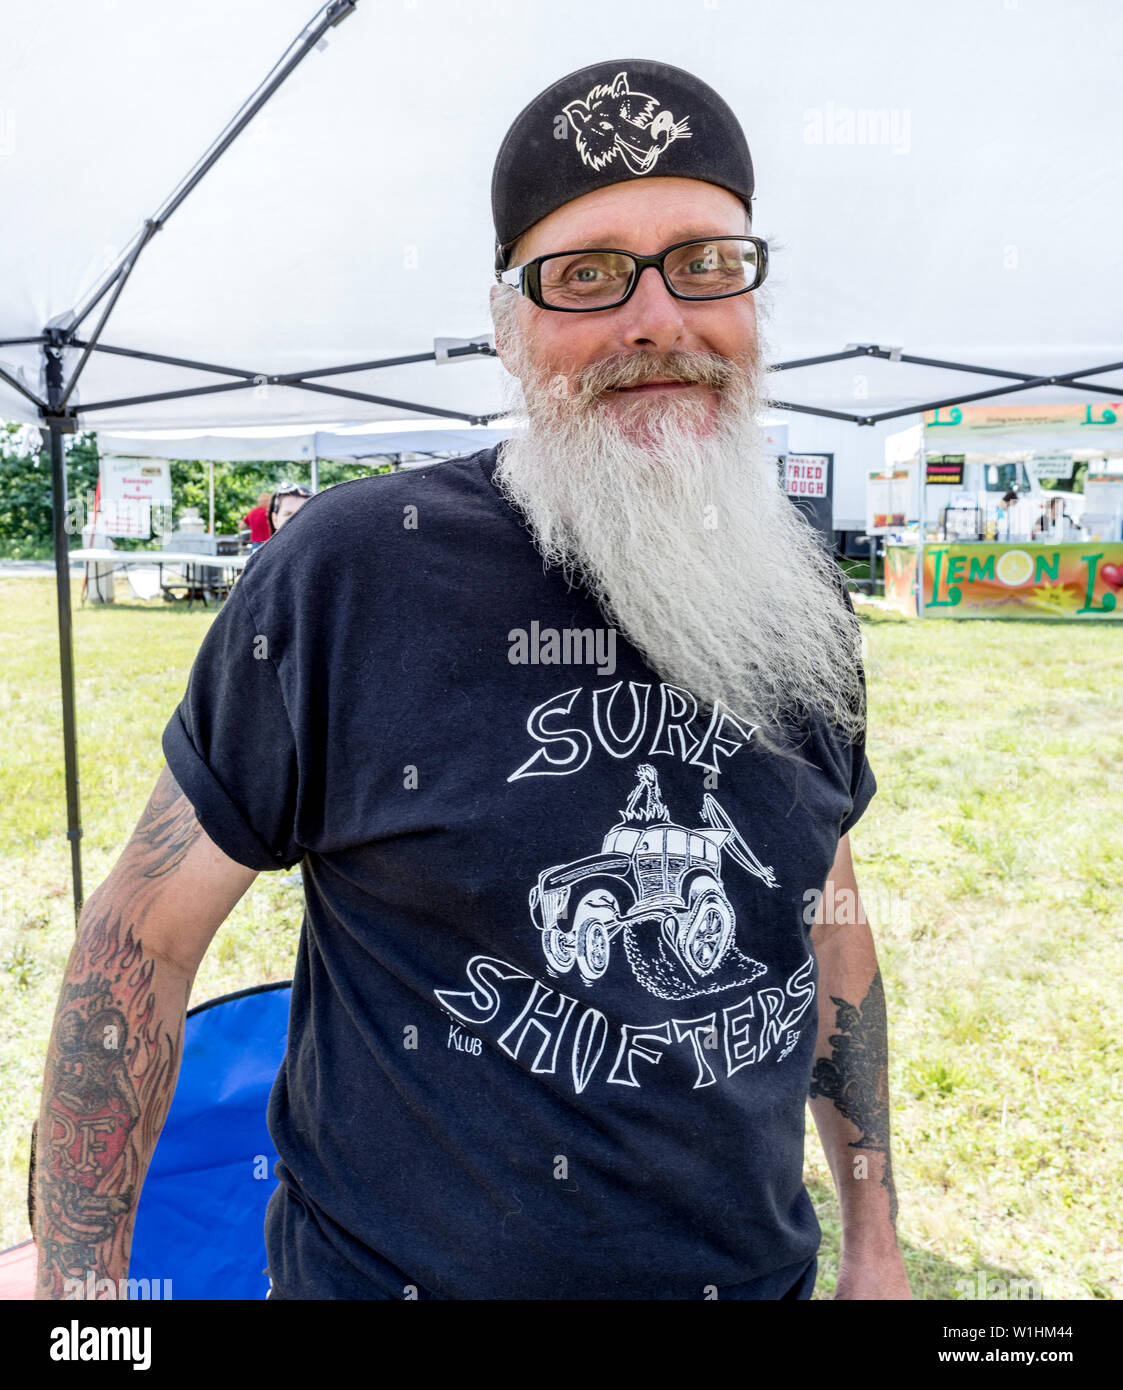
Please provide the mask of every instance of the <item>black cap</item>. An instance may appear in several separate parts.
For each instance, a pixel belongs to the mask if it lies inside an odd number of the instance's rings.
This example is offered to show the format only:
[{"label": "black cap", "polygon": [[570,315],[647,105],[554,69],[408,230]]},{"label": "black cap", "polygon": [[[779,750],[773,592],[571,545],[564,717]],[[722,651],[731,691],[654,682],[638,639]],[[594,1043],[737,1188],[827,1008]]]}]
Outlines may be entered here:
[{"label": "black cap", "polygon": [[621,59],[593,64],[562,78],[532,100],[514,121],[501,144],[492,176],[492,206],[496,237],[496,271],[507,269],[510,249],[525,231],[560,206],[597,188],[646,175],[695,178],[724,187],[739,197],[751,211],[754,182],[751,158],[742,128],[732,109],[713,89],[688,72],[658,61]]}]

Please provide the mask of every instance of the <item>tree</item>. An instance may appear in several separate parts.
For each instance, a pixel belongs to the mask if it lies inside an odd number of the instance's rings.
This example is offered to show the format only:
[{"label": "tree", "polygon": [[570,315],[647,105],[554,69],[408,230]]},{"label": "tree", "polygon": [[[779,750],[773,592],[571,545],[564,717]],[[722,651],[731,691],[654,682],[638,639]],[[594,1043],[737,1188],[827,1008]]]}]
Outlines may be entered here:
[{"label": "tree", "polygon": [[1068,492],[1084,493],[1084,479],[1087,473],[1088,465],[1086,460],[1075,464],[1071,479],[1041,479],[1041,486],[1043,490],[1060,490]]},{"label": "tree", "polygon": [[[52,553],[50,449],[44,446],[38,428],[10,423],[0,424],[0,549],[11,558],[44,558]],[[97,482],[98,458],[95,435],[85,434],[70,439],[66,453],[67,497],[92,495]]]}]

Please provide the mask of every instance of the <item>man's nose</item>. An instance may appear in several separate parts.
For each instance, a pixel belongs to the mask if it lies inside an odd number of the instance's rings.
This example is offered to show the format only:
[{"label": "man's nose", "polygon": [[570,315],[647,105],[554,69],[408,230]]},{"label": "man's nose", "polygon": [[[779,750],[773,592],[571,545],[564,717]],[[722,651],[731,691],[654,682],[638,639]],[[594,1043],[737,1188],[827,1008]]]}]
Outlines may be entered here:
[{"label": "man's nose", "polygon": [[680,303],[668,290],[657,268],[648,266],[640,275],[638,283],[630,299],[619,309],[621,337],[627,345],[666,352],[681,344],[686,332]]}]

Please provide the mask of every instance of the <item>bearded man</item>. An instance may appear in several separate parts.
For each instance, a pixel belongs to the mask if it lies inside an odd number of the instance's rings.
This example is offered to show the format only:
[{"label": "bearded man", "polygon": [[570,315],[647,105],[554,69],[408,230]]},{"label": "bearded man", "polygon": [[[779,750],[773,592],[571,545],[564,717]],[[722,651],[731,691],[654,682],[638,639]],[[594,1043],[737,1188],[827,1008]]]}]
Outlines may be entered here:
[{"label": "bearded man", "polygon": [[[751,231],[753,172],[743,133],[727,103],[696,77],[661,63],[622,60],[574,72],[534,99],[508,131],[494,169],[496,344],[525,409],[525,425],[499,449],[321,492],[249,567],[207,635],[163,744],[168,764],[126,853],[86,908],[55,1031],[71,1037],[86,977],[122,949],[151,972],[145,1025],[177,1038],[190,981],[213,933],[258,871],[301,865],[306,898],[287,1051],[268,1113],[279,1160],[265,1229],[272,1298],[808,1299],[821,1235],[801,1174],[808,1093],[843,1205],[844,1238],[838,1297],[907,1297],[890,1168],[884,996],[851,865],[848,833],[872,797],[857,622],[836,569],[781,491],[757,425],[763,392],[754,293],[765,277],[767,248]],[[134,1174],[170,1097],[174,1065],[162,1086],[135,1086],[149,1108],[130,1134]],[[87,1268],[121,1278],[132,1218],[83,1253]],[[44,1202],[39,1248],[73,1251],[74,1233],[54,1231]],[[47,1078],[41,1132],[60,1105]],[[123,988],[110,1000],[130,1020],[138,1005]],[[43,1177],[51,1194],[68,1178],[58,1162]],[[44,1297],[64,1269],[43,1271]]]}]

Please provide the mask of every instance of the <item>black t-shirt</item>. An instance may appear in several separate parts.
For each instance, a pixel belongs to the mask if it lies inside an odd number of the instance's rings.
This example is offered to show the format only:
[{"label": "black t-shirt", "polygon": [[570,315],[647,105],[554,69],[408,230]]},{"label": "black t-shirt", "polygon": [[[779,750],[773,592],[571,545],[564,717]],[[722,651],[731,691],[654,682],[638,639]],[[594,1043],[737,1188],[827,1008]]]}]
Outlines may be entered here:
[{"label": "black t-shirt", "polygon": [[862,741],[848,746],[812,727],[798,763],[772,757],[728,711],[700,712],[691,693],[661,680],[605,621],[585,590],[543,564],[519,516],[493,487],[495,451],[338,486],[313,498],[252,560],[208,632],[162,743],[168,763],[207,832],[230,857],[259,871],[302,865],[306,904],[294,980],[288,1048],[268,1114],[281,1162],[266,1227],[269,1270],[278,1297],[529,1299],[781,1297],[814,1257],[821,1233],[802,1180],[805,1102],[815,1046],[817,973],[809,926],[838,845],[876,790]]}]

